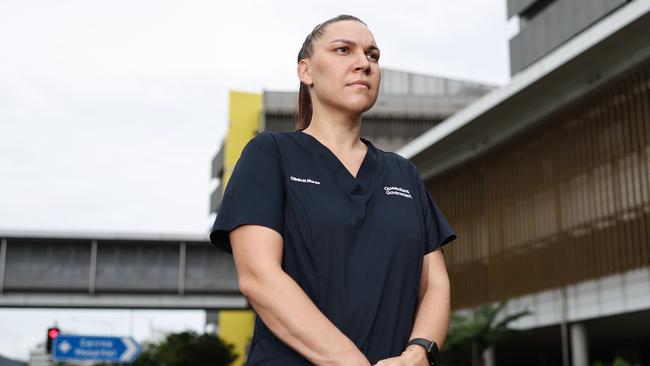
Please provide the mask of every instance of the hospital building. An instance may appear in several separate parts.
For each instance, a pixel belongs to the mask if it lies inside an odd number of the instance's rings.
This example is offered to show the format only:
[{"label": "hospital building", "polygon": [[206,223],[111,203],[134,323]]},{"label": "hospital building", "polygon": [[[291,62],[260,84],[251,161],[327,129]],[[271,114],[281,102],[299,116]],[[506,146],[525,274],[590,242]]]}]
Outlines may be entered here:
[{"label": "hospital building", "polygon": [[[522,333],[496,343],[485,356],[488,365],[591,365],[600,360],[608,364],[618,356],[631,364],[650,365],[650,238],[650,0],[507,0],[507,21],[517,27],[509,42],[511,80],[500,86],[382,68],[382,89],[376,105],[364,115],[362,134],[382,150],[393,151],[412,161],[459,238],[444,250],[452,288],[452,310],[468,313],[478,305],[511,299],[502,317],[527,308],[532,313],[511,324]],[[230,95],[229,131],[212,162],[212,174],[217,182],[210,198],[210,212],[217,213],[223,189],[245,143],[263,130],[293,130],[297,92],[267,91],[258,94],[233,91]],[[232,341],[243,351],[252,333],[253,310],[221,310],[216,317],[221,336]]]}]

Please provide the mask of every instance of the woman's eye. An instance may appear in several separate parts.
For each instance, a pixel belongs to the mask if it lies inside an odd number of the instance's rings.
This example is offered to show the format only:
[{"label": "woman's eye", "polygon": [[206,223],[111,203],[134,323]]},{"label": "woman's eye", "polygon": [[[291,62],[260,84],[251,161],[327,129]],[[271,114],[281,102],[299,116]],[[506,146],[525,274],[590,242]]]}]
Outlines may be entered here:
[{"label": "woman's eye", "polygon": [[374,61],[378,61],[379,57],[379,55],[371,53],[367,55]]},{"label": "woman's eye", "polygon": [[[369,53],[365,56],[368,58],[372,61],[377,62],[378,62],[379,58],[379,55],[375,53]],[[342,46],[344,47],[340,47],[336,48],[336,51],[344,50],[345,54],[346,53],[349,51],[349,47],[348,47]]]}]

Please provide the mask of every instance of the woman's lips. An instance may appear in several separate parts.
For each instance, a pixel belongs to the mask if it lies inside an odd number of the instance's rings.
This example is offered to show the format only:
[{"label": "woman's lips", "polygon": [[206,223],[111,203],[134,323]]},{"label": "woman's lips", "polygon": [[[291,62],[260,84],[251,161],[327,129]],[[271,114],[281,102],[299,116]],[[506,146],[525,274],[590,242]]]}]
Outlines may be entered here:
[{"label": "woman's lips", "polygon": [[370,87],[368,82],[364,81],[356,81],[348,85],[351,86],[360,88],[364,88],[369,89]]}]

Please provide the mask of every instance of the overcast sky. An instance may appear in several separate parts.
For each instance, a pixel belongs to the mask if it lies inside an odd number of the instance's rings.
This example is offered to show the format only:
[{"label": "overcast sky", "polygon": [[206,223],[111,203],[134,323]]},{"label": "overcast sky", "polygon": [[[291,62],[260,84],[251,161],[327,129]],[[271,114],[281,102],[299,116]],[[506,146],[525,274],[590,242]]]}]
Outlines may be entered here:
[{"label": "overcast sky", "polygon": [[[427,1],[329,1],[320,3],[303,1],[119,1],[52,1],[4,0],[0,5],[0,230],[49,230],[78,232],[207,233],[213,218],[208,215],[209,197],[217,182],[210,179],[210,162],[227,130],[228,90],[260,92],[264,89],[297,90],[296,55],[303,40],[316,24],[342,13],[355,15],[368,24],[382,52],[381,67],[501,85],[509,81],[508,38],[516,31],[514,22],[506,19],[505,0]],[[152,329],[203,329],[203,312],[135,312],[131,323],[129,311],[57,311],[0,309],[0,354],[27,360],[28,350],[44,338],[46,327],[54,320],[82,332],[128,334],[131,328],[140,341],[152,335]]]}]

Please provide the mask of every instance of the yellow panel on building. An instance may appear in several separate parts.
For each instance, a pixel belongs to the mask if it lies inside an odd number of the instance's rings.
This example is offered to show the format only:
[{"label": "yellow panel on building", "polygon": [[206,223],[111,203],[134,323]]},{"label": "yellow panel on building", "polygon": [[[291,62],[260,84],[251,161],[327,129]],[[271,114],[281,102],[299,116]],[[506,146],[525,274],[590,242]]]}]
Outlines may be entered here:
[{"label": "yellow panel on building", "polygon": [[261,94],[247,93],[244,92],[230,91],[229,118],[229,125],[225,143],[224,166],[224,172],[222,188],[224,189],[236,162],[239,158],[244,147],[249,140],[256,135],[261,126],[261,120],[263,104],[263,98]]},{"label": "yellow panel on building", "polygon": [[234,348],[233,352],[240,356],[230,365],[237,366],[244,365],[254,327],[255,313],[250,310],[221,310],[219,313],[219,336],[227,343],[233,344]]},{"label": "yellow panel on building", "polygon": [[[263,99],[261,94],[230,91],[229,124],[225,145],[223,183],[221,186],[224,191],[232,171],[246,143],[257,134],[260,129],[263,104]],[[219,336],[226,342],[235,345],[234,352],[240,356],[231,364],[235,366],[243,366],[245,362],[254,327],[255,313],[251,310],[221,310],[219,314]]]}]

